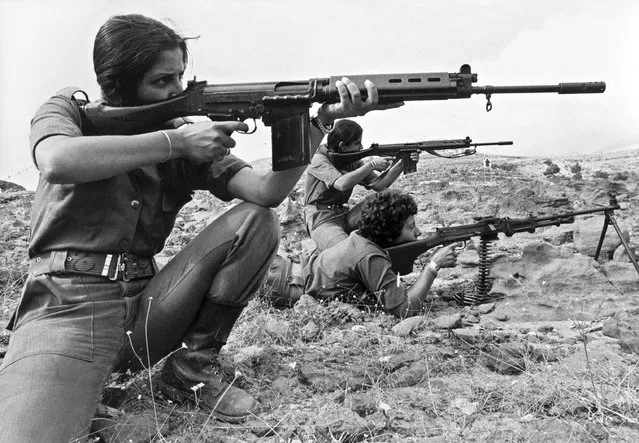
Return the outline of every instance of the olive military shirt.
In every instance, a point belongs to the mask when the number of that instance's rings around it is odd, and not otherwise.
[[[40,176],[32,209],[30,246],[28,252],[30,258],[47,251],[65,249],[93,252],[115,253],[126,252],[144,256],[152,256],[160,251],[172,230],[177,215],[182,206],[191,200],[194,190],[208,190],[221,200],[228,201],[232,199],[227,190],[228,181],[241,169],[250,166],[242,160],[232,155],[227,155],[222,162],[197,164],[185,159],[178,159],[155,165],[142,167],[110,178],[79,184],[58,184],[50,183]],[[51,136],[58,135],[78,137],[83,135],[80,111],[76,100],[72,97],[77,88],[64,88],[40,107],[31,122],[30,145],[35,164],[35,150],[39,142]]]
[[[373,242],[361,236],[355,230],[342,242],[317,254],[312,255],[304,269],[305,285],[305,293],[320,299],[336,299],[354,304],[371,305],[366,300],[372,293],[383,308],[389,311],[401,305],[407,298],[406,290],[403,284],[398,285],[397,276],[392,269],[392,264],[386,251]]]
[[[332,184],[343,175],[330,161],[328,155],[328,149],[326,145],[322,143],[312,158],[307,171],[305,186],[305,205],[340,205],[347,204],[352,194],[353,190],[340,191],[334,188]],[[377,176],[371,173],[359,184],[368,188],[371,181]]]

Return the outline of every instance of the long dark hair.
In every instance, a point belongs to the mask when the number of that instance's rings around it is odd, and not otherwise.
[[[401,235],[404,224],[409,217],[417,214],[417,206],[412,196],[395,189],[386,189],[366,197],[362,206],[361,218],[358,223],[358,230],[359,234],[375,243],[379,246],[383,248],[391,246],[396,239]]]
[[[111,106],[128,106],[136,104],[137,87],[146,71],[156,62],[158,54],[163,51],[179,48],[183,51],[184,62],[185,66],[188,60],[187,39],[174,30],[157,20],[138,14],[112,16],[100,27],[94,42],[93,56],[94,70],[105,101]]]
[[[335,152],[340,152],[340,143],[349,144],[362,137],[363,131],[362,127],[357,123],[351,120],[346,119],[342,119],[335,122],[333,130],[327,135],[327,147]]]

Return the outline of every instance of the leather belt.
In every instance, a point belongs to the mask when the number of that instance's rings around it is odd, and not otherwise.
[[[152,277],[157,271],[156,265],[152,257],[138,256],[129,253],[111,254],[64,250],[46,252],[31,259],[29,265],[29,273],[33,275],[48,274],[74,274],[103,276],[112,280],[127,281],[139,278]]]

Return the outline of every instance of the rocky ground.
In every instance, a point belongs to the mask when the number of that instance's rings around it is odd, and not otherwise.
[[[424,315],[401,321],[376,309],[361,310],[339,302],[322,304],[305,295],[292,309],[275,309],[258,296],[244,312],[223,353],[225,369],[232,380],[261,401],[260,413],[239,426],[222,423],[192,407],[170,403],[152,388],[155,370],[110,379],[99,414],[100,433],[95,441],[132,442],[302,442],[359,441],[382,442],[639,442],[639,276],[629,260],[615,230],[610,226],[598,263],[593,258],[604,219],[601,214],[577,217],[575,222],[501,238],[492,244],[489,279],[495,299],[479,306],[460,306],[453,296],[470,290],[477,278],[479,262],[476,240],[470,242],[455,269],[441,271]],[[521,217],[582,210],[609,204],[609,192],[614,193],[623,209],[614,215],[630,248],[635,251],[639,242],[639,151],[633,150],[597,155],[548,159],[492,156],[492,169],[483,168],[480,156],[449,160],[423,156],[416,173],[403,177],[393,186],[413,193],[419,205],[418,223],[425,233],[435,227],[471,223],[476,216]],[[0,320],[6,323],[18,299],[25,273],[29,214],[33,193],[0,181]],[[227,206],[200,192],[182,213],[159,261],[166,261]],[[283,228],[282,245],[293,253],[309,249],[300,214],[303,188],[302,181],[278,211]],[[402,278],[409,285],[422,267],[418,261],[414,272]],[[10,335],[0,334],[0,357],[4,352]],[[358,190],[352,200],[359,201],[367,192]],[[257,162],[255,168],[270,168],[268,162]]]

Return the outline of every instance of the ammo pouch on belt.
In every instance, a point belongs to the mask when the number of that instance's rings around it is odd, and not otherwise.
[[[303,267],[299,257],[280,249],[268,271],[266,281],[264,285],[264,293],[263,298],[271,302],[274,306],[283,307],[292,307],[299,299],[303,293],[304,289]]]

